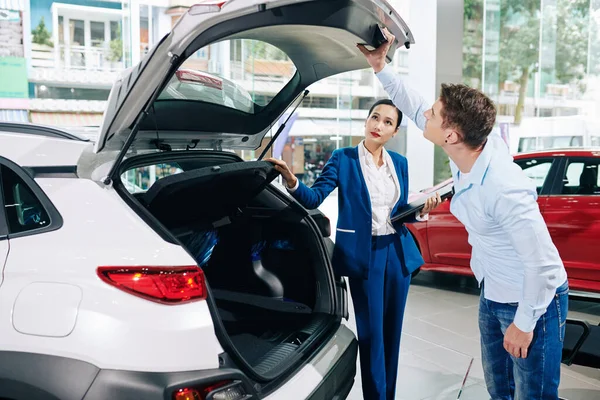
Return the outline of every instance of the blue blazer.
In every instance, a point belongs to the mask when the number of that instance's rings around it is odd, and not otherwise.
[[[295,199],[306,208],[311,209],[317,208],[334,189],[338,186],[338,216],[335,248],[332,262],[335,272],[339,275],[363,279],[367,279],[371,256],[372,212],[370,198],[359,160],[358,147],[336,149],[323,169],[321,174],[310,188],[301,183],[292,194]],[[402,248],[403,272],[406,276],[420,267],[424,262],[412,236],[403,224],[394,224]],[[408,192],[408,168],[406,158],[395,152],[389,151],[392,160],[397,174],[401,192],[400,198],[392,211],[393,216],[399,208],[407,204]]]

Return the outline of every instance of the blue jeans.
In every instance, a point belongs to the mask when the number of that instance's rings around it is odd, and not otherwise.
[[[483,286],[480,299],[479,322],[483,368],[486,385],[492,400],[558,400],[558,389],[560,378],[560,369],[568,306],[568,283],[566,282],[556,290],[556,294],[546,311],[540,318],[535,326],[533,339],[529,349],[527,359],[515,358],[506,351],[503,346],[504,334],[507,329],[514,319],[517,307],[517,303],[498,303],[485,299]]]

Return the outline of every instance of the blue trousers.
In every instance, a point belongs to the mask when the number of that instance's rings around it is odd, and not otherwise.
[[[373,236],[369,273],[367,280],[350,278],[350,286],[357,324],[363,395],[364,400],[391,400],[395,398],[401,332],[405,306],[410,282],[410,274],[405,273],[401,262],[402,250],[399,238],[394,234],[384,236]]]
[[[498,303],[485,299],[483,295],[484,287],[480,299],[479,324],[481,339],[482,360],[486,385],[492,400],[557,400],[560,377],[560,369],[568,306],[568,285],[566,282],[558,288],[554,298],[535,326],[533,340],[529,348],[527,358],[515,358],[506,351],[503,346],[504,334],[509,325],[513,322],[518,304],[514,303]]]

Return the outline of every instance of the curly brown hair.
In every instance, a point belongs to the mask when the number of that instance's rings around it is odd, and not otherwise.
[[[462,137],[462,141],[471,149],[478,149],[484,144],[495,123],[496,117],[496,108],[492,100],[480,91],[461,84],[441,84],[440,100],[444,106],[441,115],[444,120],[443,128],[451,127],[458,130]]]

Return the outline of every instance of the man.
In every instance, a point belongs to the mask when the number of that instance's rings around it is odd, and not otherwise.
[[[450,210],[466,228],[472,248],[471,267],[482,288],[479,313],[482,359],[487,388],[492,399],[558,399],[561,356],[568,302],[568,288],[566,272],[539,210],[535,185],[514,162],[499,134],[489,135],[495,122],[496,112],[493,102],[481,92],[463,85],[442,85],[440,97],[432,107],[428,107],[419,95],[407,87],[385,62],[386,54],[395,38],[389,31],[384,30],[389,41],[371,52],[362,45],[358,46],[396,106],[423,130],[425,138],[442,147],[449,157],[455,188]]]

